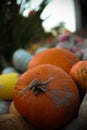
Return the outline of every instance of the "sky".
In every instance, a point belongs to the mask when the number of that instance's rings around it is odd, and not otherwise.
[[[50,15],[52,15],[47,20],[43,22],[43,26],[48,30],[58,24],[62,21],[63,22],[65,22],[65,27],[71,31],[75,31],[75,15],[73,3],[72,1],[74,0],[53,0],[45,9],[41,16],[42,19]]]
[[[50,31],[51,29],[52,28],[59,24],[60,22],[64,22],[65,23],[65,27],[71,31],[74,32],[76,28],[75,23],[75,17],[74,4],[74,0],[51,0],[51,1],[46,7],[43,11],[40,17],[42,18],[40,19],[46,19],[42,24],[44,28],[46,31]],[[41,0],[31,0],[32,2],[31,7],[29,9],[25,10],[23,14],[25,17],[29,14],[29,10],[33,9],[37,6],[43,1]],[[49,17],[48,18],[48,19],[45,18]]]

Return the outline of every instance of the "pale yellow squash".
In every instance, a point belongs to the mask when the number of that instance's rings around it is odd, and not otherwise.
[[[0,77],[0,99],[4,99],[8,100],[13,98],[13,94],[15,87],[17,81],[19,77],[18,73],[11,73],[7,74],[1,74]]]

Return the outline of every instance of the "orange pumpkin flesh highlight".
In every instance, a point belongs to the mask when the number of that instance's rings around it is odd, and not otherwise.
[[[66,71],[68,73],[73,65],[79,61],[79,60],[73,53],[66,49],[62,48],[50,48],[48,49],[43,51],[35,55],[28,64],[28,69],[29,69],[41,64],[51,64],[59,67]]]
[[[87,60],[82,60],[84,61],[80,61],[73,66],[70,71],[70,75],[74,80],[78,86],[79,90],[85,93],[87,92]]]
[[[14,104],[19,113],[20,113],[25,117],[33,124],[38,127],[42,129],[50,129],[59,128],[63,125],[67,123],[73,117],[76,112],[78,108],[79,102],[80,102],[78,90],[76,85],[69,75],[64,71],[60,68],[53,65],[47,64],[43,64],[28,70],[22,75],[21,76],[18,81],[14,92],[14,96],[13,101],[14,99]],[[31,81],[36,81],[34,80],[41,81],[37,83],[30,86],[31,82],[34,83]],[[26,92],[26,88],[28,88],[27,90]],[[24,92],[24,93],[21,92],[25,91]]]

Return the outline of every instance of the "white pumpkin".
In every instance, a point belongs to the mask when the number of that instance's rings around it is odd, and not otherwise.
[[[87,49],[86,47],[83,51],[83,55],[82,60],[87,60]]]
[[[10,73],[15,72],[17,72],[15,68],[10,66],[5,68],[4,68],[1,73],[2,74]]]
[[[71,50],[71,49],[73,46],[73,44],[69,41],[66,41],[62,42],[58,42],[56,46],[56,48],[65,48]]]
[[[79,130],[87,130],[87,95],[86,93],[83,99],[79,108],[78,115],[78,122]]]
[[[23,49],[20,49],[16,50],[13,54],[12,60],[13,64],[13,66],[18,70],[22,72],[26,71],[27,67],[27,66],[29,62],[32,58],[32,55],[30,53]]]
[[[78,117],[74,118],[69,122],[68,122],[66,126],[63,126],[65,127],[60,130],[78,130],[78,122],[77,118]]]
[[[49,49],[46,47],[41,47],[39,48],[35,51],[35,55],[36,54],[44,50]]]
[[[9,108],[11,101],[1,100],[0,101],[0,115],[7,114],[9,113]]]

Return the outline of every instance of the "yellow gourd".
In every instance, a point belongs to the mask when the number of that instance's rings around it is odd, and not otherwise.
[[[13,94],[16,83],[19,77],[18,73],[10,73],[8,74],[1,74],[0,77],[0,99],[4,99],[9,100],[13,98]]]

